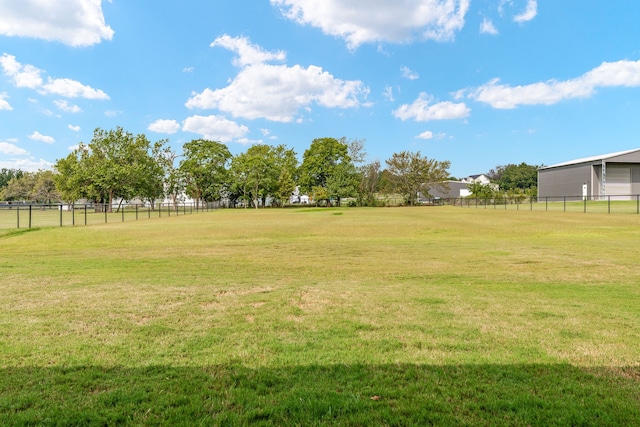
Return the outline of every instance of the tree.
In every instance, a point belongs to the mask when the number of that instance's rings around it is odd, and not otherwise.
[[[341,198],[357,196],[357,189],[359,181],[359,177],[355,166],[351,163],[344,163],[344,162],[336,165],[331,175],[327,178],[326,187],[327,192],[330,199],[336,199],[339,206]]]
[[[270,194],[278,200],[284,205],[285,200],[289,200],[296,187],[295,183],[297,178],[298,164],[297,155],[293,149],[288,149],[286,146],[281,144],[272,148],[273,157],[274,163],[273,168],[273,172],[276,179],[273,181],[274,185],[270,190]]]
[[[181,162],[179,168],[185,179],[186,191],[189,196],[197,201],[195,202],[220,200],[223,190],[227,189],[229,175],[227,166],[232,156],[226,145],[211,140],[198,139],[185,143],[183,147],[184,153],[184,158]]]
[[[494,185],[489,184],[489,185],[478,182],[473,182],[468,184],[468,188],[471,193],[470,197],[474,198],[483,199],[493,199],[497,194],[493,186]]]
[[[256,209],[259,207],[259,201],[266,197],[273,186],[273,169],[274,161],[270,146],[262,144],[250,147],[246,152],[234,157],[231,162],[231,175],[236,188],[240,189],[241,198],[245,199],[247,204],[252,200]]]
[[[447,186],[444,182],[448,176],[449,161],[438,161],[422,156],[419,151],[415,153],[404,151],[399,153],[394,153],[390,159],[386,160],[389,172],[391,174],[394,190],[403,195],[408,205],[414,205],[417,201],[419,193],[429,196],[429,186],[441,188]]]
[[[490,171],[487,176],[503,190],[506,191],[517,189],[523,189],[523,190],[537,187],[537,173],[540,166],[533,165],[529,165],[524,162],[518,165],[514,164],[500,165]]]
[[[18,177],[12,178],[7,184],[2,191],[2,199],[9,201],[33,201],[33,191],[36,181],[36,177],[35,173],[24,172]]]
[[[363,206],[375,206],[377,203],[376,194],[379,190],[379,186],[381,179],[380,161],[376,160],[376,161],[360,167],[359,172],[360,180],[358,188],[358,203]]]
[[[282,170],[278,179],[278,184],[277,189],[275,195],[280,201],[282,208],[289,201],[291,196],[295,190],[296,186],[292,176],[288,169],[282,169]]]
[[[303,156],[303,162],[300,168],[300,184],[303,191],[313,191],[318,194],[317,186],[324,188],[329,198],[336,197],[340,203],[340,198],[354,194],[355,187],[353,175],[355,171],[349,152],[349,145],[343,140],[338,140],[334,138],[321,138],[313,140],[310,148],[306,150]]]
[[[87,197],[90,192],[89,188],[91,184],[88,172],[80,161],[82,154],[86,147],[82,146],[72,152],[65,158],[58,160],[54,166],[55,173],[53,177],[55,186],[62,200],[70,204],[83,197]]]
[[[185,184],[183,175],[178,167],[176,167],[175,162],[178,156],[177,153],[169,148],[164,148],[159,157],[159,161],[163,170],[164,178],[164,192],[165,196],[171,198],[174,207],[177,207],[178,202],[185,190]]]
[[[18,169],[2,168],[0,171],[0,191],[6,187],[11,179],[15,178],[19,178],[25,173]]]
[[[58,190],[66,201],[71,202],[82,196],[94,201],[108,203],[107,209],[111,210],[114,199],[130,200],[136,197],[147,199],[153,199],[162,195],[162,169],[158,162],[158,157],[165,141],[159,141],[152,146],[144,134],[134,135],[119,128],[107,131],[97,128],[90,143],[85,145],[81,142],[79,148],[63,159],[58,160],[54,166],[59,174],[55,179]]]
[[[35,179],[34,186],[31,193],[31,197],[38,202],[47,203],[60,201],[60,195],[57,190],[54,179],[54,172],[50,170],[40,170],[35,175]]]
[[[300,185],[304,191],[310,191],[314,186],[326,187],[327,179],[333,174],[335,169],[338,164],[352,162],[348,154],[349,148],[347,144],[334,138],[320,138],[313,140],[309,148],[304,152],[302,164],[300,168]]]
[[[165,196],[165,187],[169,179],[169,175],[173,169],[173,160],[176,154],[164,145],[169,141],[161,140],[156,142],[150,147],[150,151],[147,156],[140,156],[139,173],[140,179],[137,184],[137,188],[134,192],[137,196],[144,200],[148,200],[153,207],[154,201]],[[174,206],[176,206],[176,201],[174,197]],[[176,187],[171,189],[175,191]]]

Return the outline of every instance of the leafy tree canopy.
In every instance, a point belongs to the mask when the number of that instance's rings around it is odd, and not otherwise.
[[[490,171],[487,175],[494,183],[498,184],[500,189],[506,191],[518,189],[527,189],[537,187],[537,172],[540,166],[534,165],[529,165],[524,162],[518,165],[514,164],[500,165]]]
[[[414,153],[406,151],[393,154],[391,158],[386,161],[393,185],[394,190],[403,195],[407,204],[412,205],[416,203],[419,194],[428,195],[429,186],[441,187],[445,186],[444,182],[449,176],[448,169],[450,166],[450,161],[439,161],[422,156],[419,151]]]

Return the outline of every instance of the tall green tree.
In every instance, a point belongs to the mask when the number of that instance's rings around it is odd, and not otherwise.
[[[36,182],[36,173],[24,172],[18,177],[12,178],[7,184],[2,191],[2,199],[9,201],[36,201],[33,197],[33,192]]]
[[[328,179],[333,173],[338,164],[352,162],[348,153],[349,149],[348,145],[343,141],[338,140],[334,138],[320,138],[313,140],[309,148],[304,152],[302,164],[300,168],[300,184],[303,191],[310,191],[312,187],[316,186],[325,187]]]
[[[355,166],[349,162],[343,162],[336,165],[332,174],[328,176],[325,187],[330,198],[330,199],[336,199],[339,206],[342,198],[353,197],[357,195],[357,190],[360,179]]]
[[[160,141],[152,145],[144,134],[134,135],[120,127],[108,131],[97,128],[90,143],[85,146],[82,142],[78,148],[65,158],[57,161],[54,167],[60,174],[55,180],[58,190],[66,201],[72,201],[79,197],[85,197],[93,201],[106,203],[110,211],[115,199],[130,200],[134,198],[152,199],[162,195],[162,175],[158,162],[157,153],[161,151],[165,141]]]
[[[231,175],[236,185],[242,192],[242,198],[246,200],[247,204],[251,201],[257,209],[262,199],[268,195],[270,190],[274,185],[274,160],[272,151],[270,146],[262,144],[250,146],[246,152],[234,157],[231,162]]]
[[[358,168],[360,180],[358,186],[358,203],[362,206],[374,206],[377,204],[376,193],[380,191],[380,185],[382,173],[380,169],[380,163],[377,159],[376,161],[369,163]]]
[[[299,181],[302,191],[325,195],[325,193],[331,198],[339,198],[354,195],[357,183],[354,185],[355,168],[349,153],[350,147],[344,138],[340,140],[333,138],[320,138],[312,141],[310,147],[304,152],[302,165],[299,170]],[[317,187],[324,188],[324,192],[319,191]]]
[[[35,175],[35,182],[31,194],[33,199],[42,203],[49,203],[61,201],[60,195],[56,188],[54,177],[55,175],[53,171],[49,170],[40,170]]]
[[[291,173],[288,169],[282,169],[278,179],[278,185],[276,191],[275,196],[280,202],[281,207],[285,207],[285,206],[289,201],[291,196],[295,190],[296,186]]]
[[[90,175],[85,166],[80,160],[85,153],[81,153],[87,148],[82,145],[64,158],[57,160],[54,166],[55,173],[53,178],[57,190],[64,202],[71,204],[78,199],[89,196],[92,192],[89,188],[92,186]]]
[[[202,139],[197,139],[184,144],[183,148],[184,152],[184,157],[180,164],[179,168],[185,180],[185,187],[187,194],[198,202],[203,201],[211,201],[220,200],[224,191],[228,186],[229,175],[228,164],[232,156],[226,145],[218,142]]]
[[[419,193],[429,197],[429,186],[435,187],[446,188],[445,182],[449,175],[448,170],[450,163],[449,161],[439,161],[422,156],[419,151],[417,152],[403,151],[399,153],[394,153],[390,159],[386,160],[387,167],[392,179],[394,190],[404,196],[405,202],[409,205],[415,205],[418,199]]]
[[[171,199],[174,207],[176,207],[185,191],[185,182],[184,177],[180,170],[175,163],[178,156],[176,152],[169,148],[164,148],[159,157],[160,162],[164,175],[164,192],[166,197]]]
[[[490,171],[487,175],[491,180],[499,186],[501,190],[508,191],[517,189],[521,189],[525,190],[537,187],[537,176],[538,170],[541,166],[525,164],[524,162],[518,165],[514,164],[500,165]]]
[[[20,178],[24,173],[22,170],[10,168],[2,168],[0,171],[0,191],[8,185],[9,181],[14,178]]]

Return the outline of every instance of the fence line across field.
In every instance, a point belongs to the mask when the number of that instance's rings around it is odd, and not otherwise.
[[[89,204],[62,204],[58,203],[44,204],[10,203],[0,204],[0,229],[27,228],[58,226],[94,225],[102,223],[121,222],[168,216],[177,216],[204,212],[222,207],[218,201],[214,203],[186,204],[159,203],[142,205],[136,204],[109,208],[108,204],[93,203]]]
[[[62,204],[58,203],[46,204],[11,203],[0,203],[0,229],[17,229],[58,226],[75,226],[90,225],[193,214],[223,208],[231,208],[229,204],[222,202],[209,202],[207,203],[184,203],[180,204],[162,203],[139,205],[114,206],[110,209],[108,204]],[[462,198],[422,198],[419,204],[425,206],[458,206],[462,208],[577,212],[608,213],[628,213],[640,215],[640,194],[579,197],[574,196],[534,197],[505,197],[483,198],[466,197]],[[402,204],[397,200],[386,198],[386,206],[394,206]],[[344,199],[342,205],[346,205],[350,199]]]
[[[435,198],[427,199],[422,203],[433,205],[447,205],[471,208],[483,208],[525,210],[549,211],[607,213],[631,213],[640,215],[640,194],[632,195],[583,196],[563,196],[533,197],[529,198],[521,196],[513,197],[475,198],[471,197],[459,198]]]

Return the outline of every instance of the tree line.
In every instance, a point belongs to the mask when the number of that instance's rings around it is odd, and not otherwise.
[[[318,138],[304,151],[301,163],[294,150],[284,145],[256,144],[234,157],[225,144],[204,139],[195,139],[184,144],[181,154],[170,148],[166,139],[152,142],[143,134],[134,135],[119,127],[112,130],[95,129],[91,142],[81,144],[66,157],[56,161],[53,170],[30,172],[4,168],[0,170],[0,201],[29,201],[38,203],[59,202],[71,203],[83,199],[111,207],[116,200],[142,200],[153,206],[155,200],[169,198],[175,206],[189,196],[196,204],[224,200],[233,206],[285,206],[296,189],[309,196],[317,204],[339,204],[345,197],[358,206],[375,206],[383,203],[380,195],[400,195],[408,206],[416,204],[419,196],[428,197],[430,188],[446,188],[445,180],[451,179],[448,172],[450,162],[430,159],[418,152],[400,151],[385,161],[385,169],[378,160],[366,164],[365,141],[357,139]],[[486,174],[497,187],[473,183],[468,185],[473,197],[486,198],[507,197],[536,197],[538,166],[523,163],[498,166]]]
[[[143,134],[134,135],[118,127],[111,130],[96,129],[90,142],[86,144],[82,143],[66,157],[57,160],[52,170],[33,173],[4,168],[0,172],[0,199],[7,201],[64,202],[70,204],[81,199],[113,206],[114,201],[138,199],[152,204],[155,200],[169,198],[175,205],[188,197],[199,203],[224,200],[233,206],[257,207],[266,205],[285,206],[296,189],[309,196],[317,204],[340,204],[342,199],[349,198],[358,206],[373,206],[380,204],[380,194],[400,194],[407,205],[417,204],[419,194],[428,196],[429,186],[441,186],[449,176],[450,162],[430,159],[417,152],[401,151],[390,156],[383,170],[380,161],[366,162],[365,141],[330,137],[314,139],[299,162],[297,153],[285,145],[254,144],[244,152],[233,156],[225,144],[204,139],[197,139],[184,143],[181,154],[169,147],[167,140],[152,142]]]

